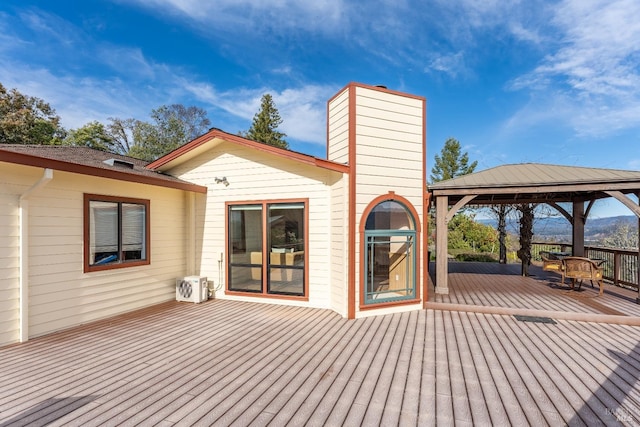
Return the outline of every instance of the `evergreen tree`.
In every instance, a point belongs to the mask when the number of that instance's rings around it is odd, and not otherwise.
[[[461,154],[461,149],[460,144],[455,138],[449,138],[442,149],[440,155],[435,154],[435,164],[432,169],[430,178],[432,183],[437,182],[472,173],[477,165],[477,160],[470,165],[467,153]],[[452,244],[459,236],[463,241],[465,230],[460,221],[451,221],[448,230],[449,248],[454,248],[455,243]],[[463,213],[459,212],[454,218]]]
[[[284,138],[287,134],[277,131],[278,126],[283,122],[270,94],[264,94],[261,99],[261,106],[259,112],[255,114],[252,124],[247,132],[240,132],[241,136],[251,140],[263,143],[280,148],[288,149],[289,145]]]
[[[431,171],[430,182],[439,182],[445,180],[472,173],[475,169],[477,165],[477,160],[469,164],[469,160],[468,153],[461,154],[461,147],[459,141],[453,138],[449,138],[442,149],[440,155],[435,154],[435,164]]]

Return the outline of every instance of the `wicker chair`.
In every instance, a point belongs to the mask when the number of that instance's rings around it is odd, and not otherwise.
[[[594,281],[598,283],[599,287],[599,295],[603,295],[603,272],[594,261],[588,258],[580,257],[566,257],[562,259],[563,269],[563,283],[565,277],[572,280],[571,288],[573,289],[576,282],[578,283],[578,289],[580,289],[583,281],[586,280],[590,280],[593,286]]]
[[[553,257],[550,253],[542,250],[539,254],[543,262],[543,271],[549,271],[558,273],[562,275],[562,284],[564,285],[563,263],[560,259]]]

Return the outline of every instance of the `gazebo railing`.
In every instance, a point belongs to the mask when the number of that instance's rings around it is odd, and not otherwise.
[[[590,246],[585,246],[585,256],[594,259],[604,260],[602,264],[603,274],[605,279],[614,283],[638,288],[638,251],[621,249]],[[540,255],[540,251],[558,252],[571,252],[572,245],[559,243],[532,243],[532,256],[534,260],[541,261]]]

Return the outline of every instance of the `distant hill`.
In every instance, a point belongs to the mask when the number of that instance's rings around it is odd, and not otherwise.
[[[638,221],[637,217],[630,215],[602,218],[588,218],[585,227],[585,240],[596,241],[600,240],[604,236],[608,235],[620,224],[628,224],[637,234]],[[551,217],[549,218],[536,218],[534,221],[534,241],[536,236],[548,238],[566,239],[570,240],[572,231],[570,223],[563,217]],[[507,224],[507,232],[517,234],[519,229],[518,221],[513,219],[508,219]],[[497,219],[484,219],[477,222],[497,228]]]

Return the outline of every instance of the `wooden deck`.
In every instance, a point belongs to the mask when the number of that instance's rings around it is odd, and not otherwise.
[[[456,262],[449,262],[449,295],[435,294],[431,285],[428,306],[435,309],[458,310],[497,314],[525,314],[594,322],[621,323],[640,327],[640,304],[636,303],[638,292],[605,283],[605,294],[598,297],[598,286],[592,287],[590,282],[586,282],[579,291],[570,289],[569,280],[563,285],[559,274],[544,271],[538,266],[530,266],[531,277],[521,277],[519,264],[511,264]]]
[[[514,316],[432,309],[348,321],[327,310],[215,300],[200,304],[174,302],[32,340],[27,343],[0,348],[0,426],[36,425],[77,426],[112,425],[293,425],[577,425],[640,425],[640,327],[603,322],[597,323],[558,319],[553,324],[518,320]],[[478,286],[521,285],[523,278],[497,274],[483,278],[466,277]],[[503,295],[492,297],[510,301],[510,305],[529,304],[503,290]],[[534,306],[550,306],[555,300],[542,291]],[[593,308],[565,296],[575,308],[592,314]],[[470,299],[475,305],[484,301],[458,292],[449,296]],[[452,284],[468,273],[452,271]]]

